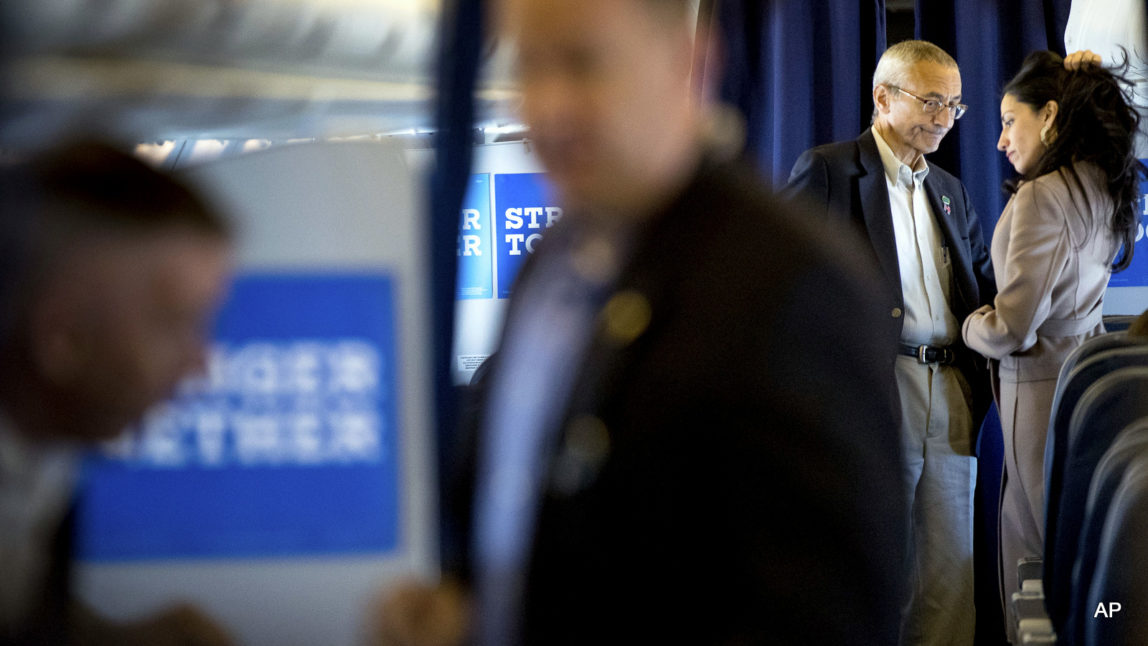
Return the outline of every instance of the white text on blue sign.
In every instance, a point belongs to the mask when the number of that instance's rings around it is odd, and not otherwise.
[[[143,468],[172,469],[189,467],[214,468],[229,466],[314,466],[375,463],[383,460],[383,423],[378,407],[394,404],[383,401],[380,351],[373,343],[352,339],[296,343],[254,342],[230,347],[214,346],[209,355],[206,377],[186,383],[181,393],[187,404],[161,407],[147,416],[138,434],[131,434],[107,448],[109,455]]]
[[[549,206],[545,207],[508,208],[505,212],[505,227],[508,231],[526,229],[532,231],[538,231],[552,226],[559,221],[563,213],[560,207]],[[505,241],[511,245],[509,255],[521,255],[523,246],[528,253],[533,253],[536,242],[541,239],[541,233],[505,233]]]

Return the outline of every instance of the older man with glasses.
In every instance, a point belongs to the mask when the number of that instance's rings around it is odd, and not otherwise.
[[[795,164],[786,192],[811,202],[813,209],[830,217],[848,220],[867,236],[884,275],[886,290],[874,290],[874,299],[884,299],[887,313],[901,325],[900,354],[889,357],[890,378],[895,380],[900,398],[901,436],[907,460],[903,474],[910,499],[910,535],[905,555],[911,579],[901,622],[900,644],[973,644],[975,621],[973,594],[973,503],[976,478],[975,435],[990,401],[988,374],[961,343],[960,322],[980,305],[992,302],[995,290],[990,260],[979,221],[964,187],[956,177],[924,161],[967,109],[961,102],[961,80],[957,64],[945,51],[925,41],[905,41],[888,48],[879,62],[873,78],[873,125],[855,140],[824,145],[806,151]]]

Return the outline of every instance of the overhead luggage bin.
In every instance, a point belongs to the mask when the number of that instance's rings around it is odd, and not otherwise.
[[[316,138],[430,128],[435,64],[438,54],[439,0],[203,0],[191,3],[156,0],[7,0],[0,8],[0,41],[3,45],[4,82],[0,88],[0,146],[33,147],[78,130],[130,140],[197,138]],[[510,83],[507,48],[491,46],[487,51],[484,75],[476,94],[480,120],[507,116],[518,96]]]

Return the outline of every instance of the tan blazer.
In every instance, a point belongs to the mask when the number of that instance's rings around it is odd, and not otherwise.
[[[990,249],[998,290],[993,306],[982,306],[965,319],[962,330],[966,345],[986,357],[1000,360],[1000,379],[1015,382],[1055,379],[1064,357],[1084,339],[1103,332],[1102,302],[1120,240],[1110,226],[1114,205],[1106,190],[1104,172],[1092,163],[1075,163],[1076,176],[1066,168],[1023,183],[1007,204],[997,224]]]

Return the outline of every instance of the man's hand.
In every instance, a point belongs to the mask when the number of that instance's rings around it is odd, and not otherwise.
[[[376,646],[460,646],[467,637],[470,627],[470,602],[461,584],[448,580],[436,585],[413,581],[402,582],[386,590],[376,605],[377,610],[372,622],[371,645]]]
[[[1080,50],[1067,55],[1064,60],[1064,67],[1070,71],[1075,71],[1087,66],[1099,66],[1103,63],[1100,55],[1090,50]]]

